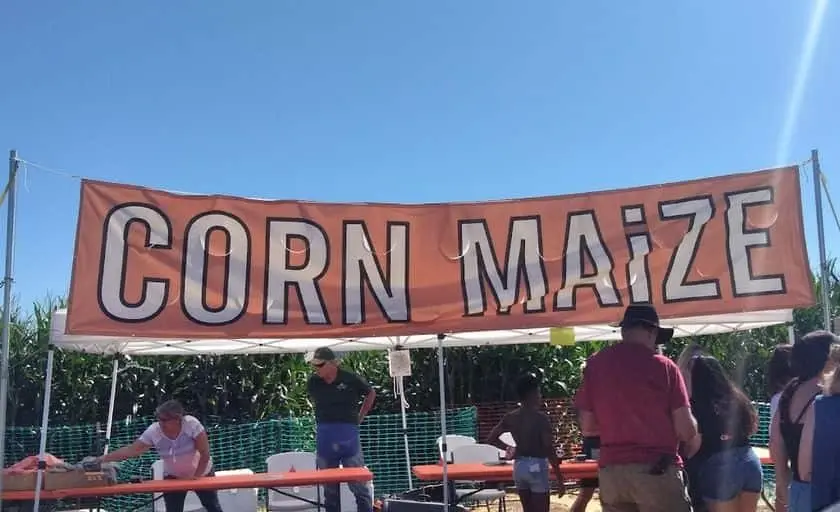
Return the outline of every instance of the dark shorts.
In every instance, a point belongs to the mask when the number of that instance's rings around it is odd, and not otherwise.
[[[696,476],[697,494],[703,499],[709,501],[729,501],[735,498],[742,492],[760,493],[763,485],[761,464],[759,459],[751,447],[740,447],[726,450],[713,454],[699,465]]]
[[[600,437],[583,437],[582,452],[588,460],[597,460],[599,455],[600,443]],[[587,478],[580,480],[580,487],[586,489],[595,489],[599,487],[599,478]]]

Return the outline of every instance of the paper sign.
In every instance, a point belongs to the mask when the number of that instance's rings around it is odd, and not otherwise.
[[[575,333],[573,328],[550,328],[549,335],[550,344],[556,346],[573,346],[575,343]]]

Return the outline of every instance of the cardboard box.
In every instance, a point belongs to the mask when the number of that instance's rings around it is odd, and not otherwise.
[[[20,473],[12,474],[2,475],[3,491],[35,491],[37,479],[37,471],[29,471]],[[42,481],[42,489],[43,487],[43,479]]]
[[[73,488],[78,488],[95,487],[111,485],[104,472],[65,471],[50,471],[45,474],[44,490],[51,490]]]

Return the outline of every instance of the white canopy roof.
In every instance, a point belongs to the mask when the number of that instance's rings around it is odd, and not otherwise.
[[[283,339],[206,339],[188,340],[154,339],[131,336],[82,336],[65,334],[66,310],[53,311],[50,338],[50,343],[59,349],[104,354],[122,354],[135,356],[150,355],[257,354],[282,353],[305,353],[322,346],[329,346],[338,351],[384,350],[399,347],[410,349],[423,348],[433,348],[437,346],[437,334],[394,337]],[[675,337],[706,335],[753,329],[792,322],[792,310],[773,310],[680,319],[663,320],[663,325],[675,328]],[[549,328],[475,332],[447,334],[443,344],[448,347],[463,346],[484,346],[549,343]],[[608,325],[574,327],[576,342],[615,340],[619,338],[618,329]]]

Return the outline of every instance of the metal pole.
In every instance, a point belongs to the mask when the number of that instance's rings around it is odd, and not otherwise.
[[[406,408],[406,401],[404,393],[404,377],[398,377],[398,386],[400,398],[403,437],[404,441],[404,448],[406,460],[406,466],[409,490],[413,490],[413,482],[410,455],[410,446],[408,436]]]
[[[820,278],[823,309],[824,329],[830,332],[831,328],[831,308],[828,284],[828,271],[826,259],[826,253],[824,227],[822,201],[822,179],[818,155],[818,151],[814,148],[811,153],[811,159],[813,175],[815,198],[815,204],[817,224],[820,264],[821,274]]]
[[[42,423],[40,436],[40,440],[37,475],[36,480],[36,487],[34,491],[34,505],[33,510],[38,511],[39,507],[43,478],[46,467],[45,457],[50,405],[51,391],[53,372],[53,362],[54,350],[49,350],[48,352],[42,415]]]
[[[113,362],[112,377],[109,406],[106,428],[104,454],[108,454],[109,450],[112,430],[113,419],[115,407],[115,401],[117,389],[117,382],[119,370],[119,361],[117,357],[115,357]]]
[[[443,346],[444,334],[438,334],[437,338],[438,342],[437,353],[438,361],[439,383],[440,416],[441,436],[442,470],[443,498],[444,512],[449,512],[449,501],[448,470],[447,451],[448,453],[447,440],[446,402],[445,387],[444,350]]]
[[[5,468],[6,431],[8,391],[9,383],[9,354],[12,298],[13,266],[15,227],[16,199],[16,179],[18,167],[17,151],[11,149],[9,160],[9,180],[8,185],[6,247],[5,273],[3,281],[4,302],[2,316],[3,323],[1,347],[2,357],[0,361],[0,468]],[[0,509],[2,509],[2,479],[0,479]]]

